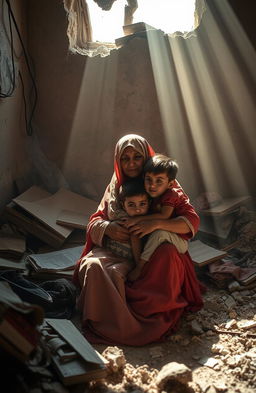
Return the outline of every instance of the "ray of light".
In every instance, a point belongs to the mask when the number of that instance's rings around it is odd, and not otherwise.
[[[247,185],[247,174],[243,167],[241,160],[248,161],[253,158],[255,115],[250,83],[255,75],[253,68],[255,64],[255,52],[232,11],[225,0],[216,2],[216,9],[212,12],[208,9],[207,22],[204,28],[198,33],[198,37],[192,37],[186,40],[182,38],[169,38],[169,47],[164,39],[150,33],[148,37],[152,64],[161,114],[168,146],[171,153],[182,160],[181,164],[188,168],[194,153],[200,169],[200,175],[206,190],[220,190],[224,184],[230,193],[248,192]],[[224,20],[224,29],[216,17],[216,11]],[[237,58],[239,52],[239,61]]]
[[[110,56],[103,58],[97,57],[91,58],[87,58],[84,74],[81,83],[80,91],[74,116],[68,144],[63,169],[69,179],[80,179],[78,184],[74,185],[74,190],[88,196],[98,200],[103,193],[106,181],[106,173],[111,173],[112,167],[112,162],[109,162],[109,157],[108,152],[113,150],[113,139],[112,135],[113,131],[114,111],[116,85],[117,68],[117,56],[113,54],[110,62]],[[84,168],[90,168],[86,172]],[[76,175],[80,172],[80,176]]]

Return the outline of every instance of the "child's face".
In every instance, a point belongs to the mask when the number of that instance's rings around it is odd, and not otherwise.
[[[126,197],[124,202],[123,205],[124,209],[129,216],[131,217],[140,215],[144,215],[147,213],[149,206],[149,200],[147,195],[145,194],[140,194],[142,195],[138,195],[130,197]]]
[[[171,188],[174,180],[170,180],[165,172],[157,174],[150,173],[146,173],[145,176],[144,182],[145,188],[148,194],[153,198],[155,198],[163,194],[166,190]]]

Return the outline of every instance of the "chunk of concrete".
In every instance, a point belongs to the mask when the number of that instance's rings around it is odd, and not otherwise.
[[[164,390],[166,385],[170,383],[177,383],[186,384],[191,381],[192,381],[192,370],[185,365],[180,363],[175,362],[171,362],[163,366],[158,375],[156,379],[156,384],[159,390]]]

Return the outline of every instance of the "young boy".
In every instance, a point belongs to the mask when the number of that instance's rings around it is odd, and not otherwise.
[[[143,216],[148,213],[150,203],[150,199],[144,187],[144,183],[142,179],[131,179],[123,184],[120,188],[118,196],[119,202],[122,208],[127,215],[132,218],[136,216]],[[142,241],[138,236],[130,235],[130,243],[122,243],[111,239],[107,239],[105,246],[109,249],[115,254],[122,257],[135,260],[136,264],[138,264],[140,259],[142,248]],[[124,214],[121,214],[122,219],[116,220],[123,226],[123,220]]]
[[[167,219],[171,217],[182,216],[184,206],[190,203],[186,194],[178,188],[175,189],[176,182],[175,181],[178,170],[178,164],[173,160],[161,154],[157,154],[149,159],[144,166],[144,181],[145,189],[152,199],[150,210],[153,213],[142,217],[134,217],[125,219],[125,226],[129,228],[140,221],[156,219]],[[133,281],[138,278],[144,265],[150,258],[157,247],[164,242],[168,242],[174,244],[180,253],[185,253],[188,248],[188,236],[186,235],[173,233],[161,230],[156,230],[149,235],[149,236],[139,261],[134,269],[129,273],[128,278]]]

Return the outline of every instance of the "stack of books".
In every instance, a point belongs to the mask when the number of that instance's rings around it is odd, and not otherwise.
[[[23,362],[31,358],[37,347],[41,336],[39,328],[43,321],[44,314],[42,308],[38,306],[23,302],[14,292],[7,282],[0,281],[0,347],[10,355]]]
[[[64,319],[45,319],[44,323],[41,327],[42,337],[49,351],[52,364],[63,385],[71,385],[94,380],[98,380],[106,377],[108,361],[96,351],[79,331],[70,320]]]
[[[60,250],[42,253],[31,254],[26,257],[27,267],[28,267],[29,275],[34,278],[41,279],[52,279],[60,277],[70,279],[68,278],[72,278],[73,274],[74,267],[82,252],[84,246],[75,246],[77,247],[65,248]]]

